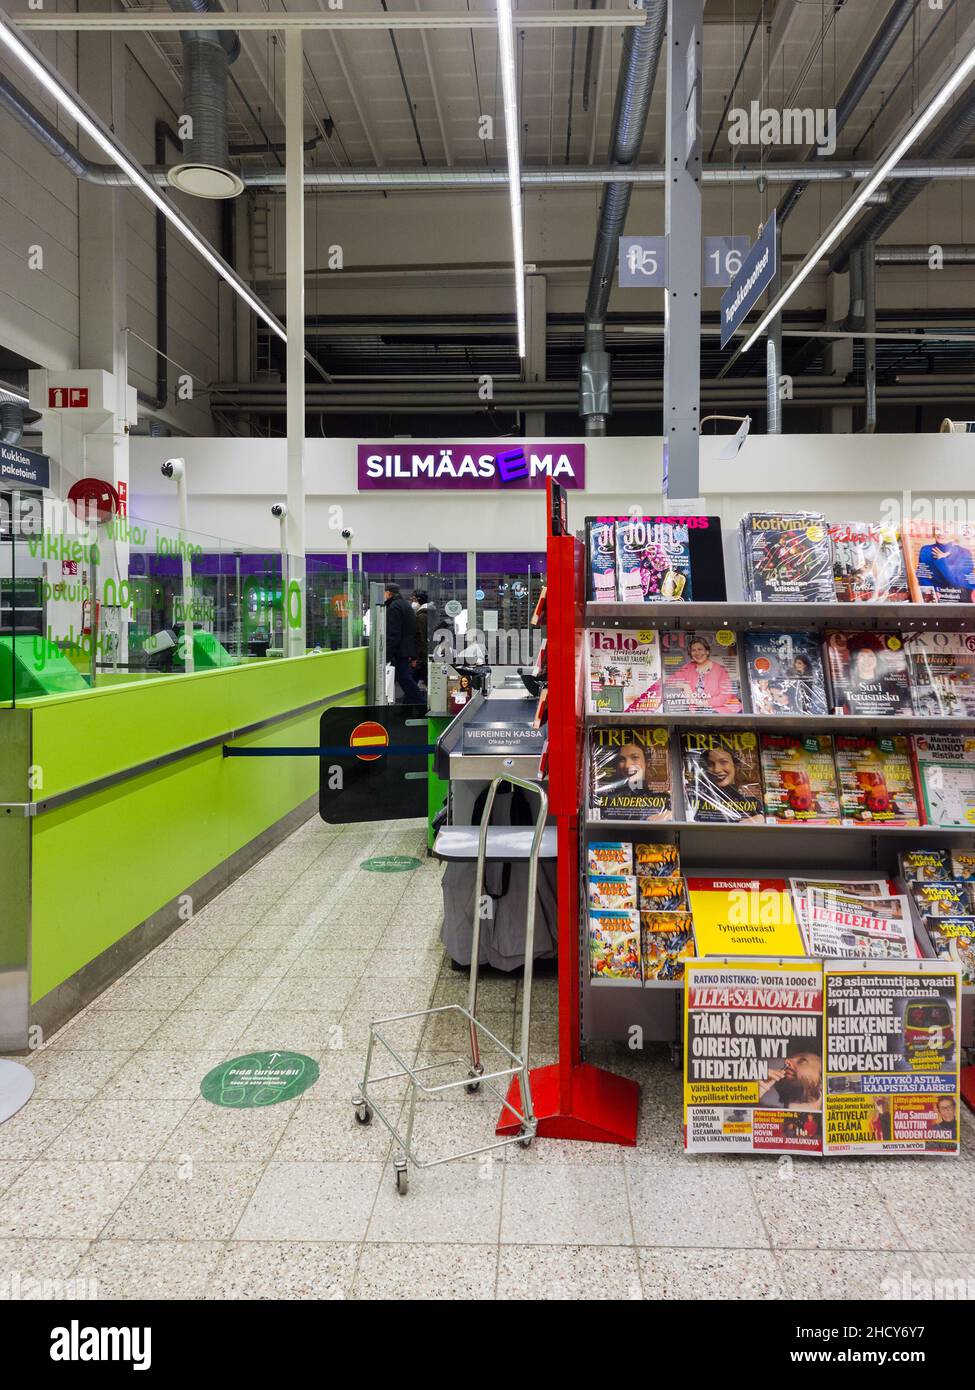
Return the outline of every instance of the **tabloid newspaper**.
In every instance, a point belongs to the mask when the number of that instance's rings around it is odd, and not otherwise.
[[[939,717],[962,716],[968,718],[975,716],[975,634],[970,633],[937,631],[912,634],[905,636],[905,649],[908,658],[915,714]]]
[[[907,898],[903,894],[887,899],[865,900],[841,896],[831,892],[811,889],[806,894],[801,907],[797,909],[809,957],[825,959],[849,958],[914,960],[919,955]]]
[[[688,900],[692,913],[697,954],[702,957],[731,955],[804,957],[805,950],[786,880],[724,877],[687,877]]]
[[[621,820],[668,821],[673,817],[672,786],[668,730],[645,725],[597,726],[589,730],[590,770],[590,807],[593,820]]]
[[[755,630],[742,633],[742,640],[752,711],[757,714],[827,714],[829,706],[819,641],[812,633]]]
[[[926,823],[944,828],[975,829],[975,738],[955,733],[916,734],[912,741],[918,784]]]
[[[589,688],[588,708],[591,713],[646,713],[660,710],[662,702],[662,683],[659,633],[653,629],[630,631],[619,629],[589,629],[588,634]]]
[[[824,966],[826,1089],[825,1116],[825,1150],[827,1154],[959,1153],[959,970],[941,962],[926,961],[886,967],[866,965],[858,970],[849,963]]]
[[[738,714],[743,710],[737,640],[734,633],[727,629],[704,631],[674,631],[661,633],[661,656],[663,676],[664,706],[668,712],[684,713],[691,712]]]
[[[819,963],[773,964],[762,961],[719,964],[694,959],[685,964],[684,1089],[684,1145],[687,1152],[822,1153],[823,1071],[822,967]]]
[[[896,529],[862,522],[832,524],[829,528],[833,551],[834,582],[837,600],[843,602],[906,602],[909,598],[906,570],[900,536]]]

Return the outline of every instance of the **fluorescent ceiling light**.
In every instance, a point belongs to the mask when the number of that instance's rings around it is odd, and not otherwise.
[[[526,357],[526,340],[523,221],[516,93],[516,72],[513,29],[512,0],[497,0],[499,48],[507,155],[507,164],[515,278],[516,313],[519,357]]]
[[[284,327],[206,240],[192,226],[169,199],[162,195],[142,166],[128,155],[101,121],[65,83],[42,55],[23,39],[4,10],[0,9],[0,40],[69,115],[170,222],[182,236],[222,279],[226,281],[251,309],[283,341],[288,341]]]
[[[747,352],[813,270],[819,260],[836,242],[871,196],[916,140],[932,123],[975,69],[975,48],[972,48],[954,70],[926,107],[910,120],[904,133],[891,145],[851,200],[842,210],[808,253],[787,284],[777,295],[743,345],[741,352]]]

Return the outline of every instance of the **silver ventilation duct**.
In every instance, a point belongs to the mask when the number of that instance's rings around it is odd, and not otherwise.
[[[184,120],[189,124],[183,139],[182,161],[169,170],[169,183],[182,191],[204,199],[224,199],[238,196],[244,189],[243,179],[230,167],[228,132],[228,69],[239,53],[239,38],[234,34],[214,29],[181,32],[182,47]],[[214,9],[208,0],[168,0],[172,9],[179,12],[211,13]]]
[[[605,348],[605,324],[610,294],[618,260],[618,240],[624,229],[633,185],[614,182],[605,186],[602,198],[585,311],[585,347],[580,361],[579,412],[585,417],[587,434],[598,435],[606,433],[606,419],[611,410],[611,360]],[[610,159],[614,165],[628,166],[636,163],[643,142],[650,103],[666,25],[667,0],[642,0],[646,21],[641,28],[628,28],[624,37],[611,136]]]
[[[20,445],[24,432],[24,405],[20,402],[7,397],[0,396],[0,443],[10,446]]]

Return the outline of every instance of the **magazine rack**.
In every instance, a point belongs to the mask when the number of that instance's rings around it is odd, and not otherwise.
[[[584,850],[589,838],[635,838],[639,832],[678,845],[682,867],[703,875],[746,869],[748,875],[778,877],[819,869],[882,872],[896,879],[898,851],[928,843],[975,849],[975,832],[940,828],[698,824],[684,818],[679,772],[674,772],[674,820],[669,823],[589,819],[586,729],[599,723],[650,723],[675,729],[719,724],[729,727],[784,730],[782,715],[644,714],[587,714],[586,634],[589,627],[684,629],[799,629],[818,633],[843,627],[890,632],[975,629],[975,609],[967,604],[855,603],[656,602],[652,603],[587,602],[585,546],[569,534],[558,534],[550,521],[548,541],[549,798],[558,836],[559,966],[559,1063],[531,1073],[540,1134],[634,1143],[637,1084],[583,1063],[583,1041],[630,1041],[635,1024],[645,1040],[669,1043],[678,1062],[682,1032],[683,983],[662,981],[630,988],[589,981],[588,926],[584,886]],[[841,733],[951,731],[975,733],[975,722],[958,717],[826,715],[789,715],[788,729]],[[975,987],[963,990],[962,1037],[966,1047],[975,1046]],[[975,1091],[975,1072],[968,1068],[967,1089]]]

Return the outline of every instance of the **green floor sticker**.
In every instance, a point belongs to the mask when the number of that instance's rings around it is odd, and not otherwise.
[[[266,1106],[298,1097],[319,1079],[319,1066],[311,1057],[296,1053],[277,1051],[251,1053],[220,1064],[206,1075],[201,1084],[201,1095],[211,1103],[230,1108],[252,1108]]]
[[[390,855],[370,858],[360,863],[360,868],[372,872],[387,873],[411,871],[421,866],[421,861],[415,857]]]

